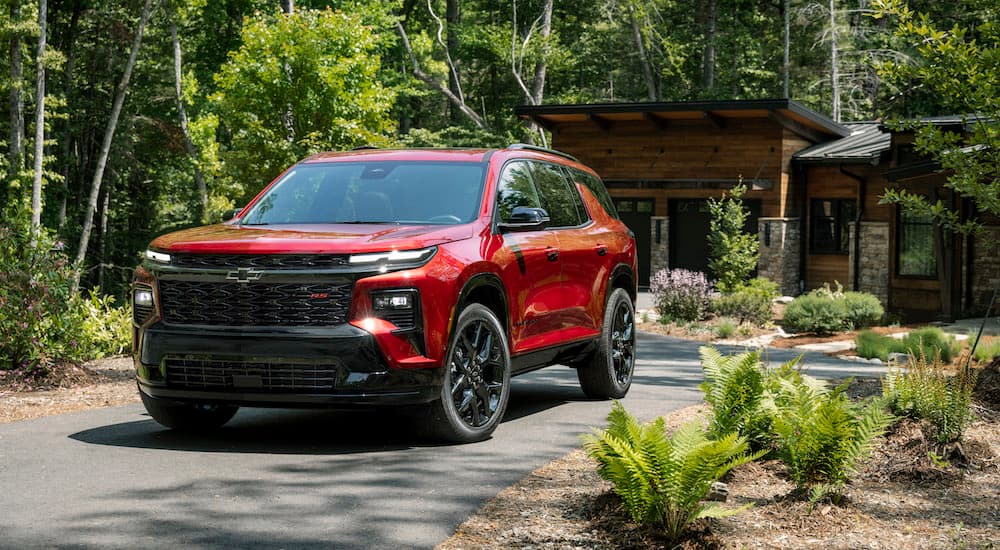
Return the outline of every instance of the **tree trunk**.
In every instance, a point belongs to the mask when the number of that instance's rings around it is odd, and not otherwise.
[[[650,101],[656,101],[658,97],[656,86],[649,60],[645,49],[644,40],[638,20],[635,14],[634,7],[630,4],[628,8],[633,34],[633,38],[636,45],[647,90],[647,96]]]
[[[171,37],[173,45],[174,63],[175,91],[177,102],[179,120],[183,135],[186,149],[194,169],[194,176],[200,201],[200,209],[198,213],[198,220],[204,224],[206,219],[208,200],[207,187],[202,173],[199,166],[200,154],[190,136],[188,121],[184,105],[182,86],[182,53],[177,32],[176,22],[171,22]]]
[[[838,123],[841,121],[840,88],[839,80],[838,41],[836,21],[836,11],[835,0],[829,0],[830,29],[831,53],[830,61],[831,65],[832,113],[832,119]]]
[[[412,67],[412,71],[415,76],[429,86],[439,91],[467,117],[481,129],[488,130],[489,128],[485,120],[466,104],[462,98],[455,94],[445,86],[429,75],[422,70],[410,44],[407,33],[401,22],[397,21],[396,26],[401,38],[404,49],[410,58]]]
[[[46,46],[47,20],[47,0],[39,0],[38,12],[39,34],[36,64],[36,98],[34,160],[33,181],[32,187],[31,226],[33,234],[38,235],[40,231],[40,220],[42,205],[41,198],[44,161],[45,115],[45,75],[44,58]]]
[[[10,87],[9,98],[10,120],[9,151],[9,161],[12,177],[16,177],[23,167],[24,131],[23,108],[23,100],[21,96],[22,80],[22,57],[21,38],[17,32],[12,32],[9,45],[11,67],[10,72]],[[12,25],[18,25],[20,18],[20,5],[19,0],[12,0],[10,8],[10,17]]]
[[[290,15],[294,13],[294,0],[281,0],[281,8],[284,13]]]
[[[449,53],[457,51],[459,45],[458,32],[458,27],[460,20],[459,0],[447,0],[446,5],[446,46]],[[448,76],[449,78],[448,86],[450,91],[458,97],[462,96],[460,85],[460,76],[456,64],[450,64]],[[453,105],[450,105],[450,117],[452,122],[457,122],[461,119],[462,115],[461,111]]]
[[[64,131],[60,141],[62,166],[62,195],[60,199],[60,204],[58,222],[58,232],[63,230],[67,217],[67,206],[69,194],[69,183],[71,175],[72,127],[67,119],[64,123]],[[73,87],[73,75],[75,64],[75,51],[76,31],[83,6],[75,2],[63,49],[66,56],[66,61],[64,71],[65,82],[64,87],[64,95],[67,102],[73,101],[70,97]]]
[[[126,67],[122,78],[117,87],[111,115],[105,132],[96,166],[89,197],[86,206],[80,240],[75,260],[75,265],[72,289],[74,293],[78,290],[84,262],[93,226],[93,219],[112,142],[131,76],[136,62],[144,31],[152,9],[152,0],[145,0],[138,27],[134,38]]]
[[[718,9],[717,0],[705,0],[705,29],[704,33],[705,39],[703,54],[703,87],[706,91],[711,90],[714,86],[714,73],[716,59],[715,42],[716,42]]]
[[[782,67],[783,85],[783,98],[790,98],[789,80],[790,70],[790,0],[784,0],[782,4],[783,17],[784,21],[783,46],[783,63]]]
[[[103,295],[105,284],[105,274],[109,244],[108,246],[108,215],[110,200],[113,188],[113,181],[106,188],[101,205],[100,222],[100,257],[98,273],[98,290]]]
[[[545,82],[547,71],[547,60],[551,50],[548,40],[551,36],[553,7],[553,0],[544,0],[540,33],[541,38],[543,42],[542,54],[542,58],[536,63],[533,77],[531,98],[533,105],[540,105],[543,99]]]

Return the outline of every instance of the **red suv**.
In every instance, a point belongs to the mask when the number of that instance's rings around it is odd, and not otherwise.
[[[240,406],[328,406],[405,405],[425,411],[415,418],[435,436],[450,441],[475,441],[488,437],[500,422],[508,401],[511,376],[558,363],[576,368],[583,392],[594,398],[621,398],[630,387],[634,367],[636,263],[634,236],[618,218],[605,187],[595,173],[566,154],[525,145],[496,150],[361,150],[313,155],[288,169],[227,223],[164,234],[152,242],[134,276],[134,359],[142,401],[153,418],[169,428],[188,429],[219,427],[229,420]]]

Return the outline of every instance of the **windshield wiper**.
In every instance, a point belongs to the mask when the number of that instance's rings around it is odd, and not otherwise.
[[[348,220],[346,221],[338,221],[333,223],[340,224],[387,224],[398,225],[401,223],[397,221],[385,220],[378,221],[376,220]]]

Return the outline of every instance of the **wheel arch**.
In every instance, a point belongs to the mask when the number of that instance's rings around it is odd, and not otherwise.
[[[498,275],[494,273],[489,272],[476,274],[469,278],[463,286],[456,301],[449,325],[449,335],[452,333],[461,311],[468,305],[472,303],[479,303],[491,310],[500,322],[509,341],[511,334],[511,321],[509,313],[509,305],[506,288]]]
[[[605,302],[615,288],[623,288],[629,295],[634,304],[637,298],[637,281],[633,269],[627,264],[622,263],[617,265],[612,269],[608,279],[607,289],[605,295]]]

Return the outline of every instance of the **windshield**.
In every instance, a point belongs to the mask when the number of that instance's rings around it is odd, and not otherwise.
[[[470,222],[476,217],[484,181],[483,165],[476,163],[410,162],[384,162],[366,162],[302,164],[293,168],[264,195],[241,220],[242,225],[358,223],[432,224],[450,225]]]

